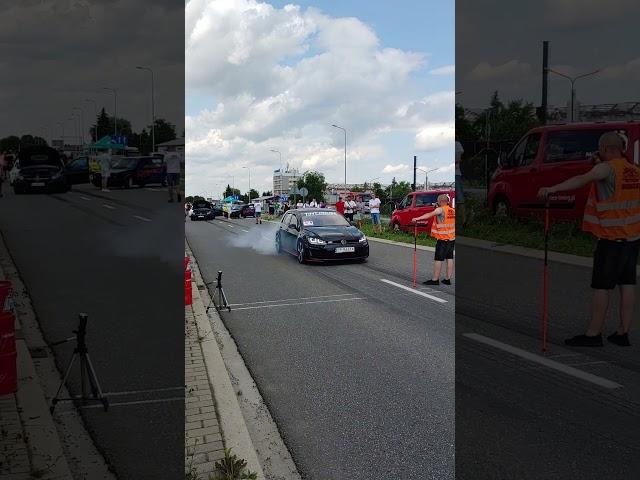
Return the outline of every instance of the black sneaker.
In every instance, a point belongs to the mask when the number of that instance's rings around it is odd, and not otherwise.
[[[435,280],[429,279],[429,280],[422,282],[425,285],[438,285],[440,284],[439,280]]]
[[[623,334],[619,334],[615,332],[606,338],[608,341],[615,344],[619,346],[631,346],[630,341],[629,343],[628,333]]]
[[[571,338],[565,340],[565,345],[572,346],[595,347],[602,347],[603,345],[602,336],[600,335],[593,336],[583,335],[578,335]]]
[[[451,285],[451,280],[449,279],[443,279],[442,282],[445,285]]]

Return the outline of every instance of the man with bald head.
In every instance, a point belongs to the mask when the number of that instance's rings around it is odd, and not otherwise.
[[[607,337],[609,341],[619,346],[630,346],[628,335],[632,319],[635,301],[636,268],[640,238],[640,168],[626,160],[624,153],[625,147],[623,138],[615,131],[603,133],[599,140],[598,151],[595,156],[597,163],[589,172],[571,178],[557,185],[539,189],[538,197],[545,200],[553,193],[576,190],[590,183],[591,187],[583,218],[583,230],[592,233],[598,239],[594,257],[591,287],[593,291],[591,321],[585,334],[566,339],[565,345],[602,347],[602,333],[609,302],[609,293],[618,285],[620,292],[620,317],[618,330]]]

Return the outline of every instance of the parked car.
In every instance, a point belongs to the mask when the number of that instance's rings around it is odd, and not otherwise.
[[[448,195],[451,200],[451,205],[455,207],[455,190],[429,190],[412,192],[406,195],[398,206],[392,213],[390,221],[390,225],[393,230],[399,230],[414,233],[416,226],[411,220],[424,214],[433,211],[437,206],[437,199],[439,195],[444,194]],[[426,222],[418,226],[417,230],[419,233],[424,232],[430,233],[433,221],[433,217]]]
[[[65,166],[64,174],[68,184],[71,185],[89,183],[89,156],[80,156],[70,162]]]
[[[335,211],[315,208],[289,210],[285,213],[276,232],[275,247],[278,253],[286,252],[297,257],[299,263],[305,263],[309,261],[324,261],[333,260],[356,259],[363,261],[369,256],[369,248],[368,241],[365,235],[342,216]]]
[[[252,204],[246,204],[248,205],[243,205],[240,215],[242,218],[251,217],[255,217],[255,206]]]
[[[537,198],[539,188],[554,185],[576,175],[583,174],[595,165],[591,155],[598,151],[598,141],[603,132],[616,131],[624,137],[626,145],[626,155],[629,161],[636,164],[640,164],[640,124],[636,122],[601,122],[546,126],[533,129],[522,138],[509,154],[500,159],[499,166],[492,178],[488,195],[488,204],[492,211],[498,214],[512,214],[518,217],[540,216],[544,210],[545,202]],[[576,191],[561,193],[550,197],[550,217],[557,220],[581,220],[590,188],[588,185]]]
[[[131,188],[135,186],[141,187],[151,184],[155,184],[166,185],[166,165],[162,158],[150,156],[132,157],[119,156],[113,158],[111,164],[111,173],[107,185],[110,187],[116,187]],[[101,185],[101,172],[91,172],[91,183],[97,186]]]
[[[50,193],[59,193],[68,191],[70,187],[64,175],[64,167],[58,151],[47,146],[38,145],[36,146],[28,146],[21,149],[18,156],[19,166],[13,181],[13,186],[15,194],[20,194],[32,191],[40,191]]]
[[[194,202],[192,208],[192,212],[190,217],[192,221],[205,220],[211,220],[215,219],[216,215],[212,203],[205,201]]]
[[[227,216],[231,218],[245,218],[250,216],[255,217],[255,209],[253,205],[243,204],[234,204],[229,207],[229,211]]]
[[[212,206],[212,210],[214,214],[214,216],[223,216],[223,208],[221,204],[219,203],[213,203]]]

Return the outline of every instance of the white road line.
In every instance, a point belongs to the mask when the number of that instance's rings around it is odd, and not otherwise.
[[[118,406],[137,405],[141,404],[160,403],[180,401],[185,401],[185,397],[170,397],[172,398],[167,398],[147,400],[136,401],[124,402],[114,402],[116,403],[109,402],[109,407]],[[93,404],[84,406],[80,406],[80,408],[103,408],[103,406],[100,402],[96,404]],[[96,401],[98,400],[92,399],[90,401]]]
[[[91,201],[91,199],[87,197],[83,196],[80,196],[80,198],[87,201]]]
[[[306,300],[325,299],[333,297],[337,297],[352,296],[356,294],[334,294],[332,295],[328,295],[309,297],[294,298],[274,300],[270,301],[262,301],[242,303],[235,304],[231,304],[228,306],[236,306],[251,305],[271,303],[284,302],[297,301],[302,300]]]
[[[527,351],[475,333],[465,333],[463,336],[484,344],[500,349],[524,359],[547,367],[605,388],[610,389],[622,388],[622,385],[604,378],[591,374],[561,363]]]
[[[153,191],[162,191],[156,188],[153,188],[147,187],[146,190]]]
[[[234,226],[232,225],[226,225],[230,228],[234,228]]]
[[[325,300],[306,302],[291,303],[279,304],[263,305],[247,307],[233,308],[232,311],[251,309],[268,308],[287,306],[292,306],[313,304],[322,303],[327,303],[347,301],[360,300],[364,300],[364,298],[358,297],[352,297],[354,298],[335,299],[329,300]]]
[[[103,207],[109,209],[113,210],[116,208],[112,206],[107,204],[103,204]]]
[[[240,229],[244,232],[247,232],[248,234],[249,230],[244,229]]]
[[[162,392],[173,391],[184,391],[186,387],[182,386],[180,387],[170,387],[153,389],[139,390],[126,391],[114,392],[103,392],[103,395],[108,397],[117,396],[133,395],[137,394],[150,393]],[[82,398],[81,394],[74,397],[77,398]]]
[[[413,293],[417,295],[423,296],[430,299],[440,303],[447,303],[447,300],[442,299],[428,294],[419,290],[414,289],[397,283],[386,279],[381,279],[382,282],[389,284]]]
[[[151,222],[151,220],[145,217],[140,216],[136,215],[133,215],[134,218],[144,221],[149,222]]]

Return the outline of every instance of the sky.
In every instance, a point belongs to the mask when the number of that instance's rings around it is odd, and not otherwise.
[[[456,90],[461,92],[456,99],[466,107],[486,107],[492,92],[497,89],[503,99],[524,99],[540,106],[542,78],[542,41],[549,41],[549,64],[552,69],[570,76],[576,76],[599,70],[598,74],[576,80],[576,101],[586,104],[610,103],[640,101],[640,58],[638,22],[640,15],[640,2],[632,0],[521,0],[517,2],[504,0],[458,0],[456,22]],[[571,85],[567,79],[551,74],[549,78],[549,105],[566,106],[569,101]]]
[[[139,131],[151,123],[151,85],[149,72],[134,69],[137,65],[153,68],[155,77],[155,103],[156,117],[165,119],[176,125],[177,135],[181,134],[184,127],[184,59],[183,40],[184,2],[180,0],[157,0],[153,2],[133,2],[126,0],[32,0],[10,1],[0,0],[0,100],[2,107],[0,118],[0,136],[28,134],[60,138],[64,127],[67,142],[75,143],[77,120],[70,120],[73,114],[80,119],[80,108],[84,117],[87,142],[89,125],[94,116],[94,103],[85,101],[92,98],[98,111],[104,106],[109,116],[114,114],[114,95],[102,87],[114,88],[117,93],[117,115],[131,120],[134,131]]]
[[[186,7],[185,48],[186,78],[185,102],[187,193],[218,197],[228,183],[245,192],[250,185],[261,193],[272,189],[273,170],[280,167],[280,150],[283,163],[303,170],[321,171],[329,183],[344,183],[344,133],[331,124],[337,124],[347,130],[347,183],[376,180],[387,184],[391,179],[412,181],[413,155],[418,156],[418,166],[431,170],[429,181],[453,181],[454,105],[455,59],[454,2],[434,0],[386,2],[338,1],[261,2],[254,0],[188,0]],[[425,174],[418,171],[418,180]]]

